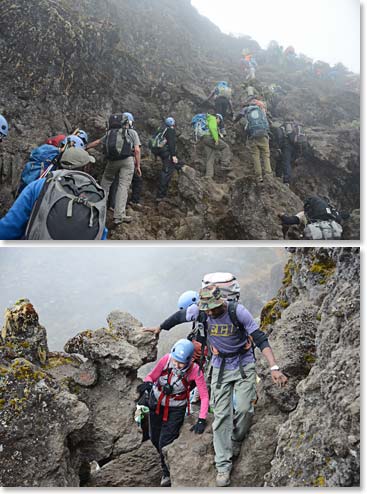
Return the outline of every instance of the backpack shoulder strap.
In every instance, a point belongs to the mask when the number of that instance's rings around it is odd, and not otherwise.
[[[230,301],[228,304],[228,311],[231,321],[235,327],[241,330],[242,331],[246,331],[246,329],[244,325],[238,320],[236,312],[237,310],[238,302],[234,301]]]
[[[50,176],[52,177],[47,178],[35,203],[31,213],[30,218],[27,225],[24,239],[28,241],[28,235],[40,209],[42,202],[43,199],[52,181],[54,180],[53,175]]]

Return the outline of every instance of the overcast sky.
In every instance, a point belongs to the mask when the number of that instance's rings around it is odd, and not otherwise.
[[[224,33],[242,34],[249,35],[260,44],[262,48],[266,48],[270,40],[274,39],[284,46],[293,45],[298,53],[303,53],[315,60],[322,60],[332,65],[341,62],[351,70],[360,73],[360,0],[258,0],[254,3],[247,0],[190,0],[199,12],[207,17],[219,27]]]

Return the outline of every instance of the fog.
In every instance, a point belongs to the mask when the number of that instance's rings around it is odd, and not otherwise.
[[[277,40],[284,48],[293,44],[297,53],[303,53],[315,60],[321,60],[333,65],[340,62],[354,72],[360,73],[360,2],[356,0],[275,0],[258,0],[254,3],[236,0],[192,0],[192,4],[203,15],[207,17],[225,33],[239,35],[248,35],[258,42],[262,48],[266,48],[270,40]]]
[[[61,350],[68,339],[83,330],[106,326],[106,316],[115,309],[129,312],[146,326],[156,326],[177,309],[177,299],[182,292],[189,289],[199,290],[204,273],[216,271],[233,272],[241,284],[241,300],[254,316],[258,316],[263,304],[275,294],[280,285],[282,268],[287,258],[286,250],[281,248],[193,247],[87,247],[50,247],[24,248],[0,247],[0,314],[20,298],[29,298],[39,315],[40,323],[46,328],[50,350]],[[172,337],[180,336],[186,329],[172,330]],[[164,340],[165,335],[162,339],[160,353],[167,350]]]

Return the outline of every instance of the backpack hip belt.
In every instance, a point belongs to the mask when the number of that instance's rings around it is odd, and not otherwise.
[[[252,345],[248,340],[243,348],[235,352],[229,353],[224,353],[219,351],[212,347],[213,354],[218,356],[221,358],[221,362],[219,370],[218,379],[216,384],[216,388],[219,389],[222,382],[225,367],[226,359],[231,358],[242,355],[248,352]],[[242,365],[239,361],[239,368],[242,379],[246,379],[246,375]]]

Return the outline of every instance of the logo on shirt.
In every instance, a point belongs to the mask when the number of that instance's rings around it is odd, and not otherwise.
[[[209,335],[211,336],[222,337],[226,337],[231,336],[236,333],[235,332],[236,329],[234,325],[226,323],[227,324],[210,324],[209,327]]]

